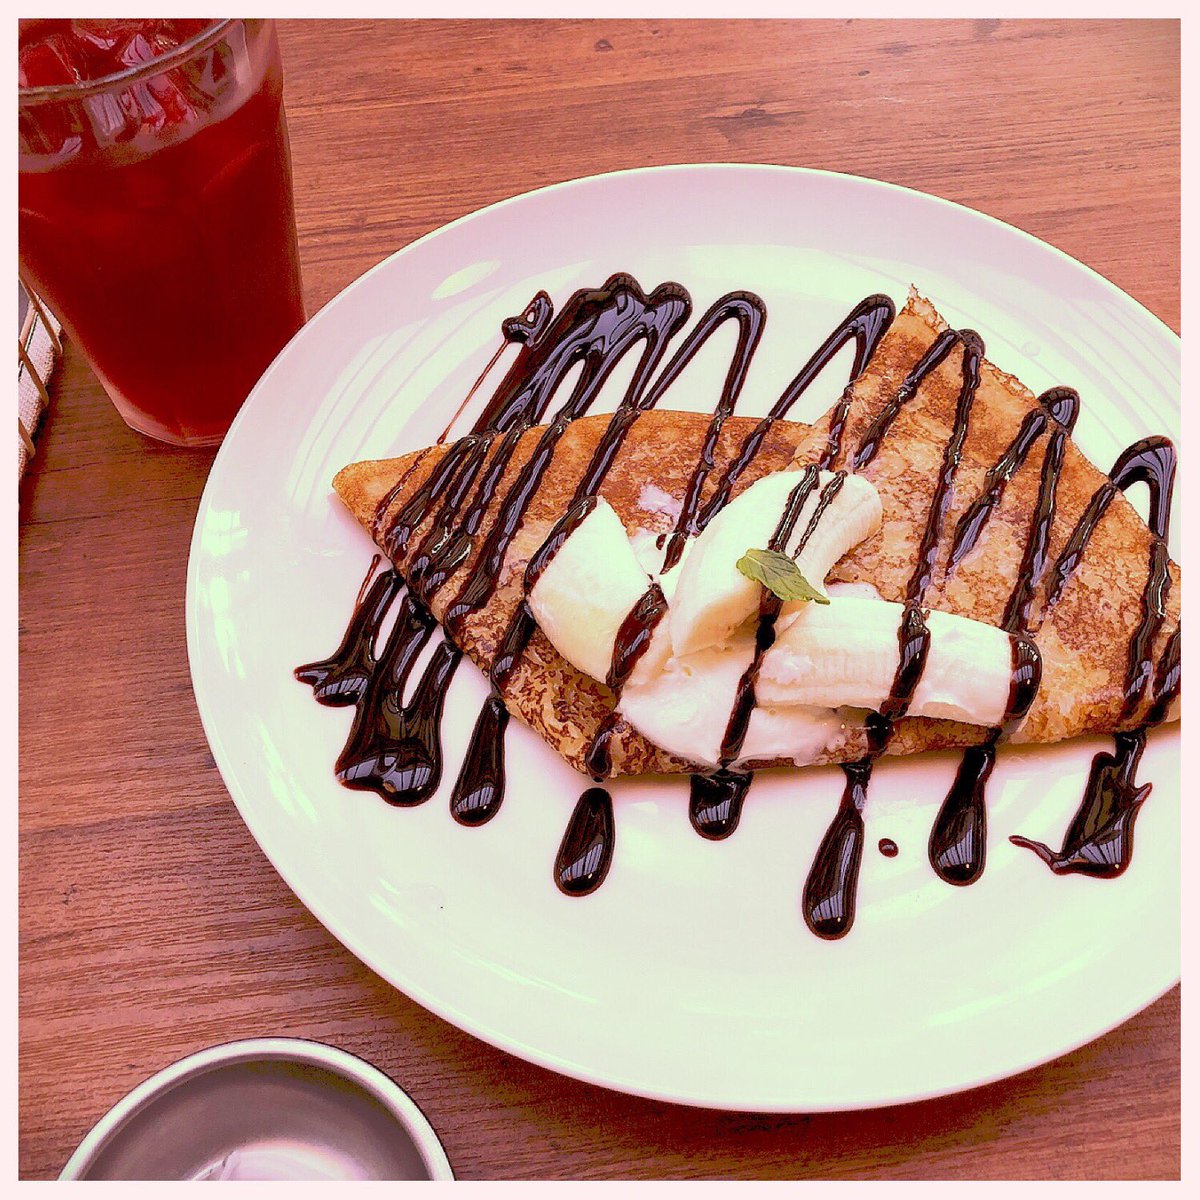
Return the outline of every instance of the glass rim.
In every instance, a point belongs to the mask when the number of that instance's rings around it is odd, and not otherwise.
[[[118,85],[125,86],[144,78],[161,74],[214,43],[234,24],[242,18],[222,18],[214,21],[196,34],[166,53],[140,64],[90,80],[68,84],[43,85],[18,88],[19,107],[64,100],[76,100],[107,91]]]

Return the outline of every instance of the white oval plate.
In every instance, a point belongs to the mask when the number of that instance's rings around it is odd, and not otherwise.
[[[710,165],[643,170],[585,179],[520,196],[452,223],[385,260],[328,304],[280,355],[242,409],[215,462],[198,515],[188,575],[188,646],[199,709],[220,771],[254,837],[300,898],[361,960],[432,1011],[495,1045],[558,1071],[633,1093],[734,1110],[816,1111],[882,1105],[950,1092],[1014,1073],[1068,1051],[1123,1021],[1168,989],[1179,976],[1178,727],[1153,734],[1140,773],[1156,787],[1139,820],[1133,866],[1116,882],[1056,876],[1006,839],[1014,831],[1056,843],[1079,801],[1091,757],[1107,740],[1003,751],[989,790],[991,838],[987,871],[975,887],[953,889],[933,876],[925,850],[930,825],[955,770],[953,755],[884,763],[871,789],[857,923],[842,942],[810,936],[798,911],[801,886],[841,791],[840,771],[822,770],[759,777],[736,835],[721,844],[703,841],[689,828],[685,779],[618,782],[615,861],[605,886],[583,900],[557,893],[550,864],[583,781],[523,725],[508,730],[509,796],[491,824],[471,830],[453,822],[445,802],[486,687],[473,665],[462,666],[447,700],[443,792],[423,807],[404,811],[337,785],[331,772],[352,714],[318,707],[291,670],[337,645],[373,548],[330,493],[330,477],[344,464],[428,445],[442,429],[499,342],[499,325],[544,288],[558,301],[623,269],[649,287],[673,279],[689,288],[698,312],[727,289],[749,288],[766,298],[769,322],[739,411],[759,415],[828,330],[865,294],[885,290],[901,303],[911,280],[955,323],[980,330],[991,358],[1035,389],[1068,382],[1085,398],[1076,439],[1101,467],[1140,434],[1178,434],[1179,340],[1144,309],[1097,274],[1024,233],[951,203],[866,179],[777,167]],[[711,407],[728,351],[723,334],[674,391],[671,405]],[[815,418],[841,389],[830,375],[807,396],[801,417]],[[894,860],[875,851],[883,835],[900,843]]]

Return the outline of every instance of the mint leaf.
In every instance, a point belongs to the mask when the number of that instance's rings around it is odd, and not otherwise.
[[[830,604],[829,599],[807,581],[794,560],[787,555],[773,550],[751,548],[736,563],[737,569],[746,577],[768,588],[782,601],[810,601],[825,605]]]

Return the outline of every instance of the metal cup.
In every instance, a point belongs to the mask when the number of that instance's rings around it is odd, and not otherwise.
[[[453,1179],[453,1173],[438,1137],[414,1101],[381,1071],[344,1051],[314,1042],[294,1039],[255,1039],[218,1045],[183,1059],[143,1082],[115,1105],[86,1136],[63,1170],[61,1179],[175,1180],[198,1179],[286,1180],[394,1180]]]

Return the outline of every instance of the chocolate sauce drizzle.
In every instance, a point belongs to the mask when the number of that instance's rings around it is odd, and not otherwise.
[[[766,587],[760,589],[760,600],[752,661],[739,679],[731,712],[721,741],[719,767],[724,770],[740,756],[756,701],[756,685],[763,658],[774,643],[776,622],[782,609],[782,600]],[[817,467],[811,466],[803,471],[798,482],[790,491],[777,524],[768,543],[768,549],[780,553],[784,552],[804,507],[817,485],[819,478]],[[794,553],[798,556],[824,510],[824,506],[840,489],[845,477],[840,473],[825,489],[806,531]]]
[[[297,669],[295,675],[299,681],[311,685],[316,702],[329,707],[341,707],[359,703],[365,694],[376,667],[373,642],[388,610],[402,589],[402,582],[393,570],[372,579],[380,560],[377,554],[373,559],[360,591],[353,614],[338,649],[329,658],[311,663]]]
[[[410,806],[421,803],[436,791],[441,777],[440,739],[437,735],[447,683],[461,655],[444,641],[435,648],[431,662],[407,704],[402,699],[414,662],[430,638],[436,624],[430,612],[407,594],[401,602],[396,622],[357,707],[349,738],[335,765],[336,776],[347,788],[375,791],[393,805]]]
[[[1115,751],[1094,756],[1083,800],[1067,829],[1060,851],[1019,835],[1010,836],[1011,843],[1032,851],[1057,874],[1079,873],[1107,879],[1123,874],[1132,859],[1135,819],[1151,790],[1151,784],[1138,785],[1136,778],[1149,728],[1163,721],[1179,692],[1181,628],[1175,629],[1156,665],[1150,651],[1163,626],[1171,583],[1166,540],[1169,534],[1171,500],[1177,469],[1177,453],[1166,438],[1150,437],[1137,441],[1118,457],[1108,480],[1093,496],[1053,568],[1045,612],[1058,602],[1102,516],[1116,494],[1141,481],[1147,484],[1150,494],[1149,525],[1152,535],[1141,617],[1130,641],[1121,720],[1132,720],[1149,692],[1150,702],[1141,725],[1115,734]]]
[[[717,841],[731,835],[739,823],[743,804],[752,779],[750,772],[729,771],[729,765],[740,757],[755,704],[755,690],[763,658],[775,641],[775,627],[782,608],[782,600],[764,587],[761,594],[752,661],[739,680],[732,709],[721,743],[719,769],[710,775],[692,775],[689,812],[692,825],[701,836]],[[818,467],[810,465],[790,492],[768,546],[772,550],[784,552],[800,516],[819,479]],[[791,553],[794,559],[802,552],[827,509],[844,485],[845,473],[838,471],[822,489],[802,536]]]
[[[842,799],[833,821],[821,843],[804,888],[801,911],[810,930],[819,937],[833,940],[845,935],[853,923],[864,836],[863,813],[875,760],[886,750],[895,722],[904,716],[921,681],[931,642],[922,603],[933,577],[938,544],[969,426],[984,349],[982,340],[975,332],[946,330],[936,340],[865,433],[854,456],[856,470],[872,460],[903,406],[918,390],[922,381],[946,359],[956,344],[962,345],[962,378],[952,432],[943,453],[917,555],[917,561],[906,588],[905,603],[898,631],[899,659],[892,685],[878,712],[869,713],[866,721],[868,752],[860,761],[844,764],[845,783]]]
[[[662,389],[646,390],[649,382],[675,334],[691,313],[691,299],[679,285],[665,283],[647,298],[631,277],[612,276],[598,296],[596,317],[580,352],[584,366],[574,391],[545,431],[500,506],[495,523],[473,571],[446,612],[444,622],[449,636],[455,636],[461,622],[485,603],[494,588],[508,548],[570,421],[584,414],[625,353],[640,342],[646,344],[625,395],[608,424],[577,487],[573,504],[529,566],[533,585],[570,533],[595,507],[595,496],[635,419],[655,404]],[[484,798],[487,802],[477,810],[478,824],[494,815],[503,799],[502,727],[498,718],[505,686],[536,626],[527,603],[523,600],[505,632],[501,652],[491,671],[492,692],[473,733],[468,753],[454,793]],[[600,295],[610,293],[608,308]]]
[[[853,339],[854,351],[850,376],[841,396],[830,429],[827,448],[816,468],[827,470],[836,457],[850,406],[852,390],[894,319],[895,309],[889,297],[877,293],[862,300],[827,338],[796,375],[766,417],[745,438],[703,510],[693,518],[693,511],[700,492],[690,488],[676,530],[702,531],[718,510],[729,501],[734,486],[754,459],[774,423],[784,418],[837,353]],[[713,773],[691,776],[690,817],[692,825],[701,836],[715,840],[730,836],[737,827],[752,777],[750,772],[730,770],[724,764]],[[746,704],[753,705],[753,686],[766,646],[761,653],[756,650],[751,679],[739,681],[738,698],[729,724],[736,727],[743,719],[737,710]],[[756,635],[756,644],[770,633],[772,642],[777,612]],[[706,443],[706,455],[716,443],[712,429]],[[732,745],[731,731],[728,725],[721,742]],[[668,555],[663,570],[678,561]],[[744,717],[748,729],[749,712]]]
[[[615,692],[619,693],[648,647],[654,631],[667,612],[667,603],[659,583],[653,582],[623,621],[615,637],[611,665],[606,678],[606,685]]]
[[[952,786],[943,803],[931,831],[928,847],[930,864],[941,879],[958,887],[975,883],[982,874],[986,863],[987,832],[986,785],[994,769],[997,742],[1023,718],[1035,699],[1041,677],[1040,653],[1029,634],[1030,610],[1035,591],[1044,573],[1066,441],[1078,417],[1079,396],[1072,388],[1054,388],[1038,397],[1039,407],[1028,414],[1016,438],[988,476],[983,496],[967,510],[959,524],[946,572],[948,577],[967,555],[998,502],[997,482],[1012,477],[1007,465],[1019,454],[1023,460],[1042,431],[1053,424],[1043,459],[1038,490],[1021,563],[1000,624],[1013,638],[1013,663],[1010,691],[1002,724],[989,730],[983,743],[965,750]],[[1036,427],[1037,435],[1025,445],[1029,430]]]
[[[657,403],[712,335],[727,322],[737,322],[737,344],[673,530],[659,539],[664,573],[731,497],[768,435],[844,345],[855,343],[850,378],[831,416],[825,448],[791,493],[769,545],[784,552],[819,476],[842,458],[855,385],[896,315],[892,301],[881,294],[866,298],[833,330],[718,473],[716,455],[723,427],[733,413],[765,324],[765,306],[749,292],[729,292],[702,316],[659,372],[668,348],[691,314],[691,300],[680,285],[666,283],[647,296],[632,277],[617,273],[598,289],[575,292],[557,314],[545,292],[503,325],[504,341],[456,414],[461,414],[508,343],[521,349],[469,434],[456,440],[398,513],[393,509],[423,457],[419,456],[377,507],[372,532],[393,561],[405,556],[417,528],[430,521],[402,576],[394,567],[376,576],[374,559],[336,653],[295,671],[321,705],[355,707],[352,729],[334,770],[345,787],[374,791],[396,806],[420,804],[436,791],[443,773],[439,724],[446,690],[462,656],[456,644],[465,624],[490,598],[509,548],[569,423],[586,413],[624,355],[640,348],[632,379],[583,473],[571,504],[526,568],[526,596],[577,525],[595,509],[604,481],[633,423]],[[1150,656],[1164,622],[1171,581],[1165,542],[1176,459],[1168,440],[1149,437],[1128,448],[1087,507],[1055,562],[1047,567],[1058,477],[1079,404],[1076,392],[1061,387],[1042,394],[955,527],[945,569],[947,578],[966,560],[1035,444],[1049,433],[1021,568],[1001,621],[1013,644],[1012,683],[1002,723],[966,752],[930,837],[930,859],[941,878],[962,885],[979,878],[986,856],[985,784],[994,766],[996,744],[1023,718],[1036,696],[1041,672],[1033,605],[1044,576],[1046,595],[1037,626],[1059,601],[1113,497],[1137,481],[1150,485],[1152,542],[1140,622],[1129,647],[1123,718],[1147,708],[1140,726],[1116,735],[1115,753],[1096,756],[1084,800],[1058,852],[1016,836],[1056,872],[1116,876],[1129,865],[1135,817],[1151,788],[1135,782],[1148,728],[1164,719],[1180,688],[1180,631],[1176,629],[1156,663]],[[961,347],[962,379],[952,431],[945,447],[898,630],[899,664],[887,697],[867,720],[868,754],[844,766],[845,790],[804,885],[802,911],[810,930],[826,939],[842,938],[853,925],[864,835],[863,816],[872,770],[920,683],[930,643],[923,600],[932,581],[978,383],[984,344],[971,330],[941,332],[847,455],[854,471],[870,464],[902,410],[928,377]],[[491,685],[451,794],[451,813],[463,825],[481,825],[496,815],[504,796],[505,690],[536,627],[524,600],[506,628],[490,674]],[[699,835],[717,841],[735,832],[752,775],[735,769],[753,713],[758,670],[772,644],[781,604],[766,588],[760,602],[753,659],[742,677],[722,741],[719,769],[691,779],[690,819]],[[604,881],[615,847],[612,799],[602,786],[583,792],[566,829],[553,869],[556,884],[567,896],[587,895]],[[658,583],[651,581],[618,630],[606,683],[616,698],[585,755],[597,782],[612,773],[610,743],[619,726],[619,695],[668,608]],[[444,614],[444,632],[406,702],[410,675],[437,626],[428,606],[473,555],[486,515],[496,516]],[[523,435],[543,420],[562,384],[577,366],[578,379],[503,492],[501,487]],[[798,555],[844,481],[844,470],[826,484],[792,555]],[[381,628],[394,608],[395,624],[379,650]],[[895,843],[881,839],[880,853],[895,855]]]

